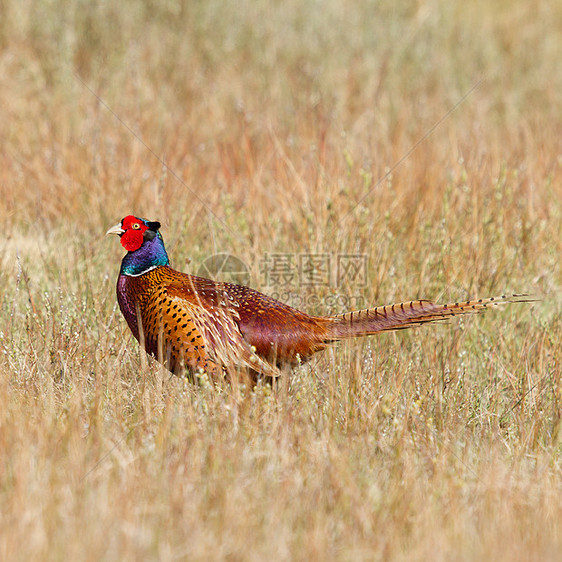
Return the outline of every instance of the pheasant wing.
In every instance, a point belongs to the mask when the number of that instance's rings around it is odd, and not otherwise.
[[[204,294],[180,282],[173,282],[164,287],[166,304],[163,314],[163,325],[172,326],[172,332],[169,337],[178,344],[186,346],[183,355],[189,355],[191,345],[198,345],[198,352],[203,350],[212,362],[227,370],[247,369],[269,377],[278,377],[279,370],[255,354],[255,350],[244,338],[239,327],[239,313],[226,293],[222,299],[216,288],[208,288]]]

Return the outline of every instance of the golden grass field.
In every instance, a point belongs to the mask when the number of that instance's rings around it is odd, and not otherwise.
[[[562,558],[562,268],[562,5],[558,2],[417,1],[339,2],[335,0],[140,2],[0,0],[0,282],[0,560],[457,560],[554,561]],[[123,249],[103,233],[130,212],[160,222],[174,267],[194,273],[206,257],[226,251],[250,265],[253,287],[270,292],[284,288],[265,286],[259,267],[267,254],[367,255],[366,284],[292,288],[298,295],[318,297],[308,312],[328,312],[328,296],[354,296],[370,306],[423,297],[443,301],[527,291],[541,302],[511,305],[476,317],[337,345],[273,389],[197,386],[171,376],[141,352],[116,307],[115,284]]]

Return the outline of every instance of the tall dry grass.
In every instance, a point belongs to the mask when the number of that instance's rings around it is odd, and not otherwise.
[[[562,552],[561,345],[562,157],[562,7],[552,2],[303,2],[60,2],[0,1],[0,213],[2,217],[0,317],[0,559],[9,560],[82,559],[374,560],[557,560]],[[296,287],[300,294],[320,296],[310,312],[323,312],[329,295],[354,295],[376,304],[417,297],[446,299],[518,291],[541,295],[540,304],[514,306],[473,319],[338,346],[301,369],[277,389],[197,388],[168,374],[141,354],[115,307],[114,285],[122,249],[102,236],[107,228],[130,212],[160,220],[174,266],[188,272],[217,250],[234,254],[250,265],[254,286],[260,288],[259,264],[266,253],[366,253],[368,286]]]

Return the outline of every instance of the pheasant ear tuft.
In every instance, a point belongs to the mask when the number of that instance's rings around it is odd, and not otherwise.
[[[161,226],[160,222],[156,221],[152,222],[148,222],[146,223],[150,231],[151,230],[157,232],[160,228]]]

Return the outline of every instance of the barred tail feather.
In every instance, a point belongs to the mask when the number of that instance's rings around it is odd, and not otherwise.
[[[534,302],[535,299],[526,294],[514,294],[446,304],[436,304],[427,300],[417,300],[350,312],[330,317],[331,322],[328,326],[329,336],[326,341],[334,341],[347,338],[365,336],[387,331],[410,328],[421,324],[445,320],[451,317],[459,315],[477,313],[494,306],[518,302]]]

